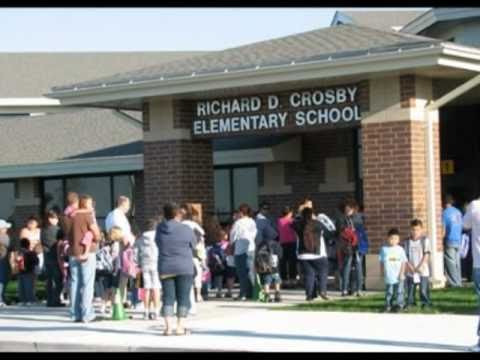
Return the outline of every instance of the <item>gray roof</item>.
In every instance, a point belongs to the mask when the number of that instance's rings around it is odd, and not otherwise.
[[[340,11],[339,14],[344,15],[351,20],[353,25],[365,26],[381,30],[393,30],[392,27],[402,27],[425,12],[426,11],[400,11]]]
[[[1,71],[0,92],[0,97],[38,97],[48,92],[54,84],[76,82],[108,75],[113,72],[128,71],[187,57],[197,54],[204,54],[204,52],[95,52],[71,52],[67,53],[57,52],[34,52],[16,53],[0,52],[0,67]]]
[[[353,25],[341,25],[301,33],[289,36],[228,49],[148,67],[137,71],[126,72],[94,80],[53,87],[53,94],[48,95],[54,97],[56,91],[72,91],[76,89],[101,87],[103,83],[107,85],[127,84],[131,81],[143,81],[165,79],[191,75],[192,73],[201,74],[223,73],[227,69],[231,71],[245,69],[253,69],[258,65],[262,66],[273,65],[289,65],[293,60],[297,63],[322,60],[330,58],[334,59],[364,54],[368,52],[377,53],[392,51],[402,48],[426,47],[441,42],[435,39],[389,31],[383,31],[371,28]]]
[[[0,154],[0,162],[1,166],[10,165],[25,165],[51,163],[59,160],[141,154],[143,153],[143,134],[141,124],[136,124],[119,116],[114,115],[112,110],[79,110],[66,113],[60,113],[42,116],[35,116],[19,117],[13,116],[0,118],[0,142],[3,150]]]

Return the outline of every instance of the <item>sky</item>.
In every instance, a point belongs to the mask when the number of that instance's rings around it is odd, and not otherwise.
[[[329,26],[337,8],[108,8],[0,8],[0,52],[67,51],[159,51],[218,50]]]

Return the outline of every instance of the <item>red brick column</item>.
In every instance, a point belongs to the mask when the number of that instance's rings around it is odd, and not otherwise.
[[[401,233],[402,239],[408,236],[410,219],[421,218],[427,230],[427,200],[426,183],[427,179],[426,162],[425,126],[423,121],[399,121],[394,122],[362,124],[363,159],[364,198],[366,222],[371,243],[371,252],[377,253],[385,238],[388,229],[392,227],[398,227]],[[440,231],[440,215],[441,211],[439,159],[439,127],[435,124],[434,132],[436,171],[436,211],[437,227]],[[441,241],[437,241],[437,249],[441,250]]]
[[[210,141],[206,140],[170,140],[166,141],[144,142],[144,213],[145,219],[160,213],[164,204],[169,201],[201,203],[204,214],[213,212],[214,202],[213,177],[213,153]]]

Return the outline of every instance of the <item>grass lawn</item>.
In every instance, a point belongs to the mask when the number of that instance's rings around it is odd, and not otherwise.
[[[469,315],[478,313],[477,297],[471,283],[461,288],[436,289],[431,291],[431,299],[434,306],[430,309],[422,310],[420,306],[415,307],[413,306],[402,312],[405,313],[442,314],[462,314]],[[315,301],[312,303],[306,303],[276,308],[273,310],[280,310],[323,311],[360,312],[368,312],[379,313],[383,311],[384,307],[384,293],[381,294],[369,295],[359,298],[348,297],[336,300],[324,301]],[[418,300],[419,293],[417,288],[417,304],[421,303]]]
[[[17,303],[19,299],[18,298],[18,294],[17,287],[18,285],[17,280],[10,280],[7,285],[7,287],[5,295],[7,303]],[[45,285],[46,285],[45,281],[39,280],[37,280],[35,285],[36,285],[35,293],[38,300],[42,300],[46,299],[46,290]]]

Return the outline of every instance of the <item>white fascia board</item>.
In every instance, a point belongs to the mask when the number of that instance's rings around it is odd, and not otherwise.
[[[447,57],[441,57],[440,59],[439,57],[437,64],[441,66],[445,66],[445,67],[465,70],[475,72],[480,72],[480,63],[474,63],[466,61],[462,61],[455,58]]]
[[[18,114],[41,113],[56,113],[60,112],[71,111],[73,107],[67,107],[63,106],[60,100],[56,99],[49,98],[43,97],[38,98],[0,98],[0,114]]]
[[[291,65],[285,65],[253,70],[234,71],[220,74],[191,76],[168,80],[151,81],[129,85],[120,85],[103,88],[81,89],[74,91],[52,93],[47,95],[60,99],[63,104],[69,105],[92,104],[103,102],[159,96],[163,96],[201,91],[216,90],[234,87],[251,86],[293,81],[317,79],[408,69],[436,65],[437,56],[443,51],[438,47],[425,48],[391,52],[386,54],[373,54],[334,60],[327,60]]]
[[[130,171],[138,171],[143,170],[143,154],[128,156],[120,156],[105,158],[77,159],[57,161],[52,163],[19,165],[12,165],[0,166],[0,179],[9,179],[31,177],[42,177],[66,175],[92,174],[99,173],[119,172]]]

